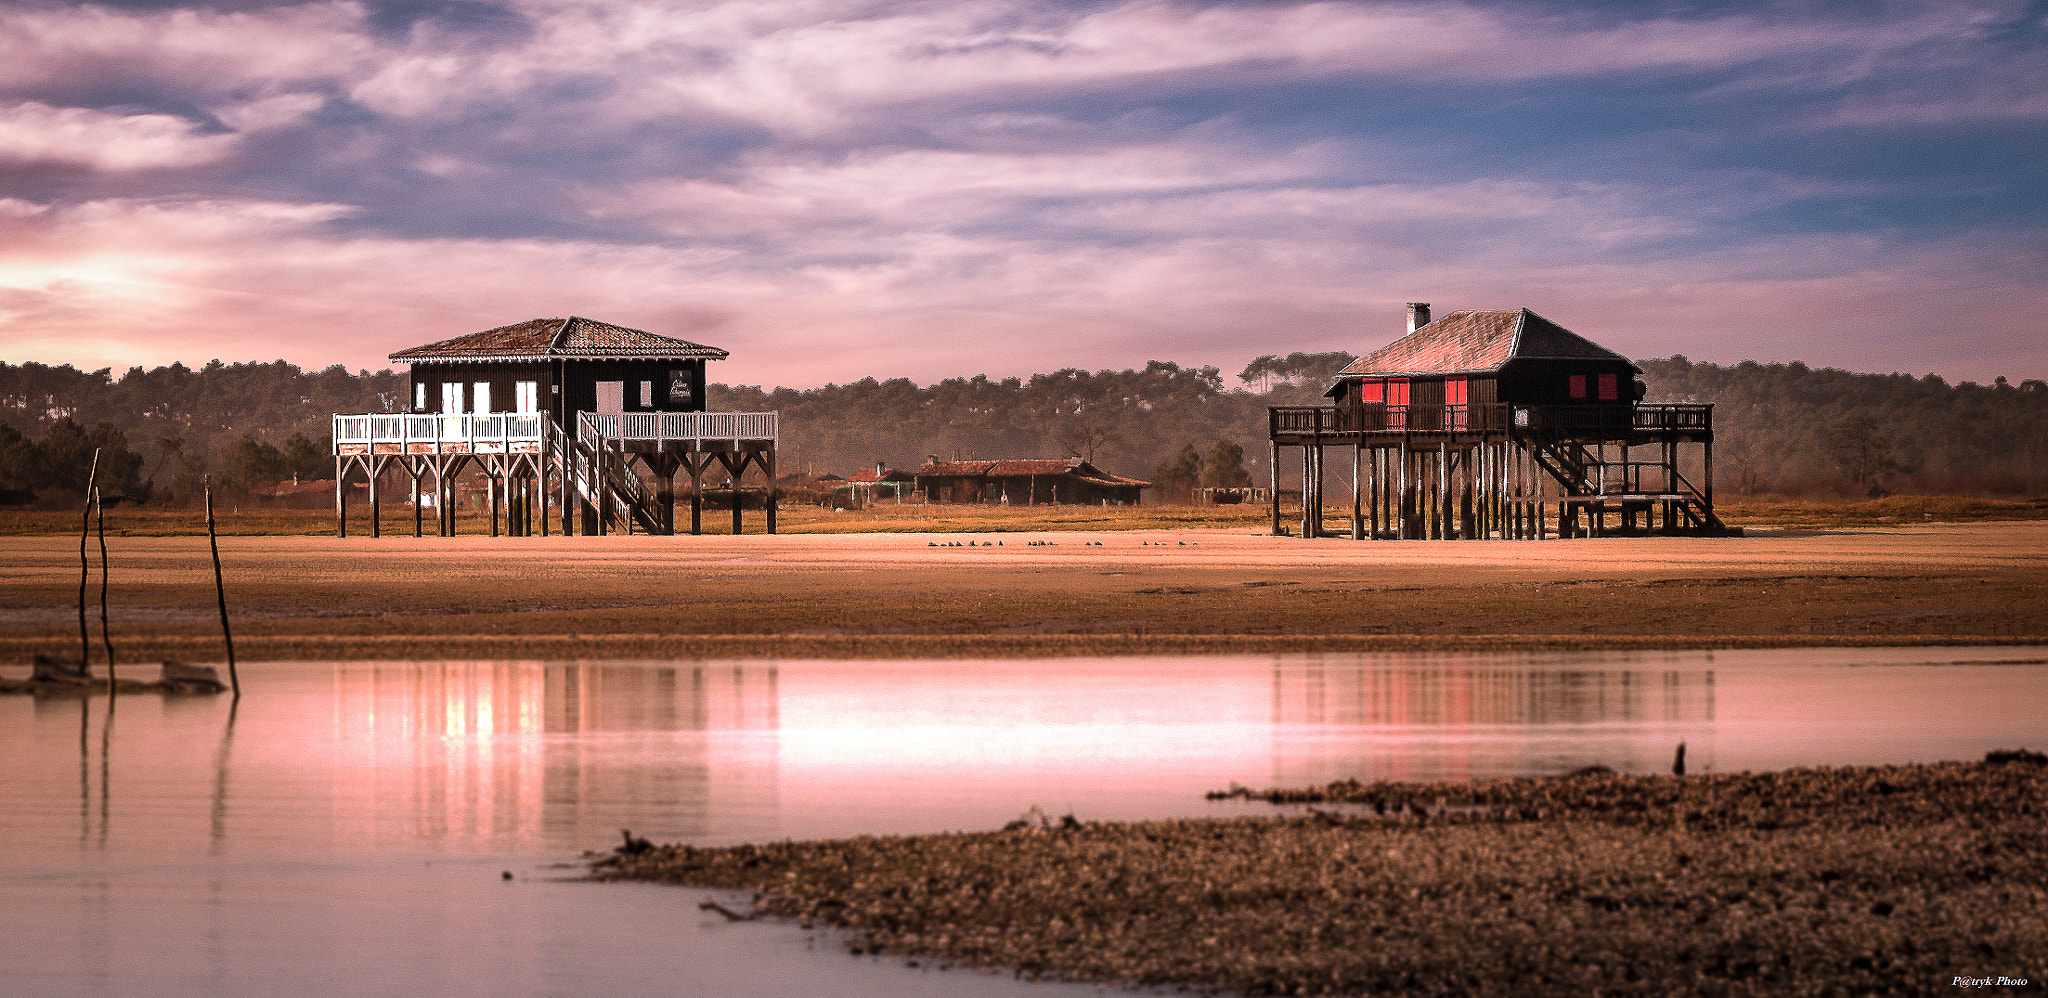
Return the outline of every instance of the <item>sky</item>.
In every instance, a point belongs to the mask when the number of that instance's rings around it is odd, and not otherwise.
[[[713,380],[776,386],[1138,367],[1153,359],[1237,370],[1259,354],[1373,350],[1405,332],[1405,301],[1451,309],[1526,307],[1628,356],[1781,362],[1974,380],[2048,378],[2048,1],[1237,3],[796,0],[677,3],[464,0],[77,4],[14,0],[0,7],[0,360],[111,368],[265,360],[382,369],[391,351],[533,317],[579,314],[729,349]]]

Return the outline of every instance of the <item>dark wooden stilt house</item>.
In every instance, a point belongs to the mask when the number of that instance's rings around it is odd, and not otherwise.
[[[410,479],[416,536],[425,504],[437,509],[438,533],[453,534],[455,481],[472,468],[485,479],[492,534],[498,534],[501,512],[507,533],[549,532],[548,506],[559,511],[561,532],[595,534],[615,530],[674,533],[675,476],[690,472],[691,533],[702,533],[703,479],[715,461],[736,485],[732,503],[733,533],[742,531],[739,485],[751,464],[765,472],[767,530],[774,533],[777,413],[705,413],[705,363],[728,356],[725,350],[578,317],[531,320],[395,352],[389,359],[411,365],[409,413],[334,416],[338,530],[347,535],[347,483],[357,474],[368,480],[372,536],[380,532],[378,481],[394,470]]]
[[[1408,335],[1351,363],[1327,391],[1331,406],[1271,408],[1270,421],[1274,473],[1273,530],[1283,534],[1277,475],[1282,447],[1300,447],[1303,469],[1301,533],[1326,537],[1326,456],[1331,447],[1350,450],[1352,505],[1349,535],[1356,539],[1534,538],[1615,533],[1727,534],[1713,510],[1711,405],[1645,405],[1638,369],[1627,359],[1525,309],[1460,310],[1432,322],[1427,303],[1411,303]]]

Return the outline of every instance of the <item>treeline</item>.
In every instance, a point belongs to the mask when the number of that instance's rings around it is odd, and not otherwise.
[[[135,366],[116,379],[110,368],[87,372],[64,366],[0,364],[0,490],[81,490],[94,447],[102,448],[101,491],[112,497],[182,501],[195,495],[204,476],[212,473],[217,488],[250,488],[298,476],[309,480],[333,478],[330,435],[332,413],[394,411],[404,400],[405,376],[392,371],[352,373],[338,365],[310,373],[286,362],[226,364],[216,360],[196,370],[177,364],[147,370]]]
[[[1140,370],[1108,371],[1061,370],[1024,379],[961,378],[921,387],[906,379],[868,380],[807,390],[711,385],[706,400],[712,410],[780,410],[784,469],[844,473],[879,464],[911,471],[933,457],[945,460],[1080,456],[1109,473],[1157,481],[1170,494],[1182,494],[1223,474],[1237,484],[1265,472],[1262,443],[1267,437],[1267,405],[1313,402],[1325,381],[1280,382],[1265,394],[1228,386],[1215,366],[1187,368],[1157,360]],[[1203,475],[1212,464],[1221,470]]]
[[[1313,404],[1349,354],[1299,354],[1259,357],[1229,382],[1219,368],[1158,361],[1125,371],[1067,369],[1020,379],[957,378],[922,387],[906,379],[869,380],[805,390],[712,384],[706,401],[713,410],[781,410],[783,471],[845,474],[877,463],[912,470],[927,459],[1083,456],[1109,473],[1155,480],[1167,497],[1198,487],[1267,481],[1267,406]],[[1950,384],[1936,376],[1869,375],[1790,364],[1697,365],[1680,356],[1642,362],[1652,402],[1715,402],[1717,475],[1723,493],[1791,495],[1903,490],[2048,494],[2048,384]],[[331,477],[328,436],[331,413],[396,411],[404,405],[404,376],[393,372],[305,371],[284,362],[227,365],[216,361],[196,370],[179,365],[113,375],[37,364],[0,365],[0,490],[79,489],[93,446],[102,448],[102,487],[108,494],[187,498],[202,474],[244,488],[277,479]]]
[[[1988,386],[1966,381],[1952,385],[1936,375],[1862,374],[1804,365],[1744,362],[1731,366],[1692,363],[1682,356],[1641,362],[1651,402],[1714,402],[1717,473],[1722,489],[1744,495],[1875,494],[1900,491],[2048,495],[2048,383],[2031,379],[2014,386],[2001,376]]]

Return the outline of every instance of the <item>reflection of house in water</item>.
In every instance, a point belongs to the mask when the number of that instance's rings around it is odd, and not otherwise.
[[[1688,756],[1696,770],[1712,768],[1711,727],[1714,717],[1714,679],[1712,671],[1644,668],[1572,668],[1534,660],[1526,667],[1503,666],[1501,655],[1447,655],[1389,656],[1380,664],[1326,665],[1316,659],[1275,666],[1272,683],[1272,721],[1280,732],[1300,725],[1371,730],[1367,755],[1343,760],[1319,749],[1303,753],[1275,745],[1275,784],[1319,783],[1342,779],[1460,779],[1502,771],[1555,772],[1597,763],[1625,771],[1656,772],[1668,767],[1675,743],[1691,734]]]
[[[343,750],[362,754],[339,769],[338,818],[366,838],[405,837],[610,844],[623,826],[645,835],[673,838],[701,833],[710,810],[773,809],[776,762],[773,739],[760,739],[756,752],[708,742],[773,729],[777,723],[776,670],[703,665],[664,667],[521,663],[343,664],[336,669],[336,725]],[[644,746],[644,752],[591,747],[590,734],[612,734]],[[386,821],[425,822],[431,827],[384,828]]]

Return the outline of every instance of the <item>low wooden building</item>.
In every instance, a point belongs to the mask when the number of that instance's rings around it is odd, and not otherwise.
[[[1652,532],[1714,535],[1730,533],[1713,513],[1712,405],[1643,405],[1646,388],[1628,359],[1526,309],[1463,309],[1432,321],[1428,303],[1410,303],[1408,334],[1356,360],[1341,372],[1325,394],[1334,404],[1323,407],[1273,407],[1269,414],[1274,463],[1274,533],[1283,533],[1276,477],[1283,447],[1300,447],[1303,467],[1302,534],[1325,536],[1327,451],[1350,450],[1352,503],[1349,534],[1355,538],[1510,538]]]
[[[713,413],[704,411],[705,364],[729,356],[723,349],[579,317],[528,320],[394,352],[389,359],[410,365],[409,412],[335,415],[336,501],[340,533],[347,535],[347,483],[353,475],[368,480],[372,535],[380,531],[378,481],[395,470],[410,479],[416,535],[422,508],[437,508],[440,534],[453,534],[456,480],[467,471],[482,477],[494,535],[502,517],[508,533],[549,532],[548,506],[557,508],[563,533],[674,532],[675,480],[680,471],[689,471],[692,533],[701,532],[704,478],[715,463],[736,486],[753,466],[766,475],[767,530],[774,533],[777,413]],[[743,502],[733,501],[733,532],[740,533]]]
[[[1138,505],[1149,482],[1111,475],[1079,457],[1049,460],[1029,459],[939,461],[933,457],[915,473],[916,490],[930,503],[1131,505]]]
[[[887,467],[878,463],[875,467],[862,469],[846,477],[839,485],[850,493],[856,507],[868,505],[881,500],[901,501],[915,490],[915,477],[913,473]]]

